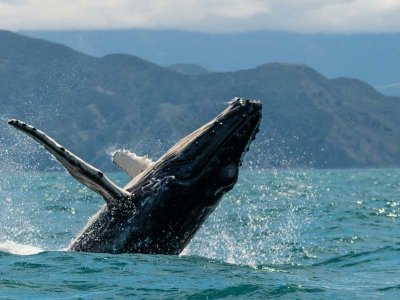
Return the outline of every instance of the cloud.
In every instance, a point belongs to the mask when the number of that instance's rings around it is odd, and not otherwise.
[[[394,0],[96,0],[0,0],[0,28],[12,30],[18,30],[25,29],[29,30],[42,29],[48,30],[69,29],[147,28],[167,28],[213,32],[229,32],[255,30],[278,30],[300,32],[330,32],[335,33],[370,32],[400,32],[400,0]]]

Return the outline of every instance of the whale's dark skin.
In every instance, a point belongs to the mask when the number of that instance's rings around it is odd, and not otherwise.
[[[118,187],[106,178],[102,172],[89,165],[58,144],[42,132],[27,124],[12,119],[9,124],[25,132],[39,142],[63,164],[72,176],[101,195],[107,202],[91,219],[84,229],[70,245],[69,250],[74,251],[120,253],[179,254],[185,247],[209,215],[215,209],[224,193],[232,189],[238,178],[238,171],[243,157],[258,130],[261,118],[261,106],[259,102],[235,98],[221,114],[181,140],[167,152],[153,165],[137,176],[123,189]]]

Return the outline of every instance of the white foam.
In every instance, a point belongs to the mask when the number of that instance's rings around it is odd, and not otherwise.
[[[7,241],[3,242],[0,242],[0,252],[5,252],[18,255],[31,255],[39,253],[44,251],[42,248],[29,245],[20,244],[13,241]]]

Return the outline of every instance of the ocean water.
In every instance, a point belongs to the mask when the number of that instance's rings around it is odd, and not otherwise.
[[[128,254],[119,255],[65,252],[65,248],[103,203],[102,199],[63,172],[13,172],[9,169],[0,173],[0,299],[270,299],[400,299],[400,169],[350,170],[241,170],[239,181],[233,190],[224,197],[216,210],[180,256]],[[123,174],[111,174],[112,179],[123,185],[127,179]]]

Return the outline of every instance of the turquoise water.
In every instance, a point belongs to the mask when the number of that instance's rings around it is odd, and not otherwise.
[[[181,256],[144,255],[134,254],[115,255],[67,252],[63,250],[103,203],[102,199],[78,183],[65,173],[6,172],[0,173],[0,299],[116,299],[121,298],[144,299],[263,299],[268,298],[293,299],[400,299],[400,169],[381,169],[377,170],[324,170],[242,171],[236,188],[224,197],[217,209],[210,217]],[[123,185],[127,178],[121,174],[111,174],[113,179]]]

